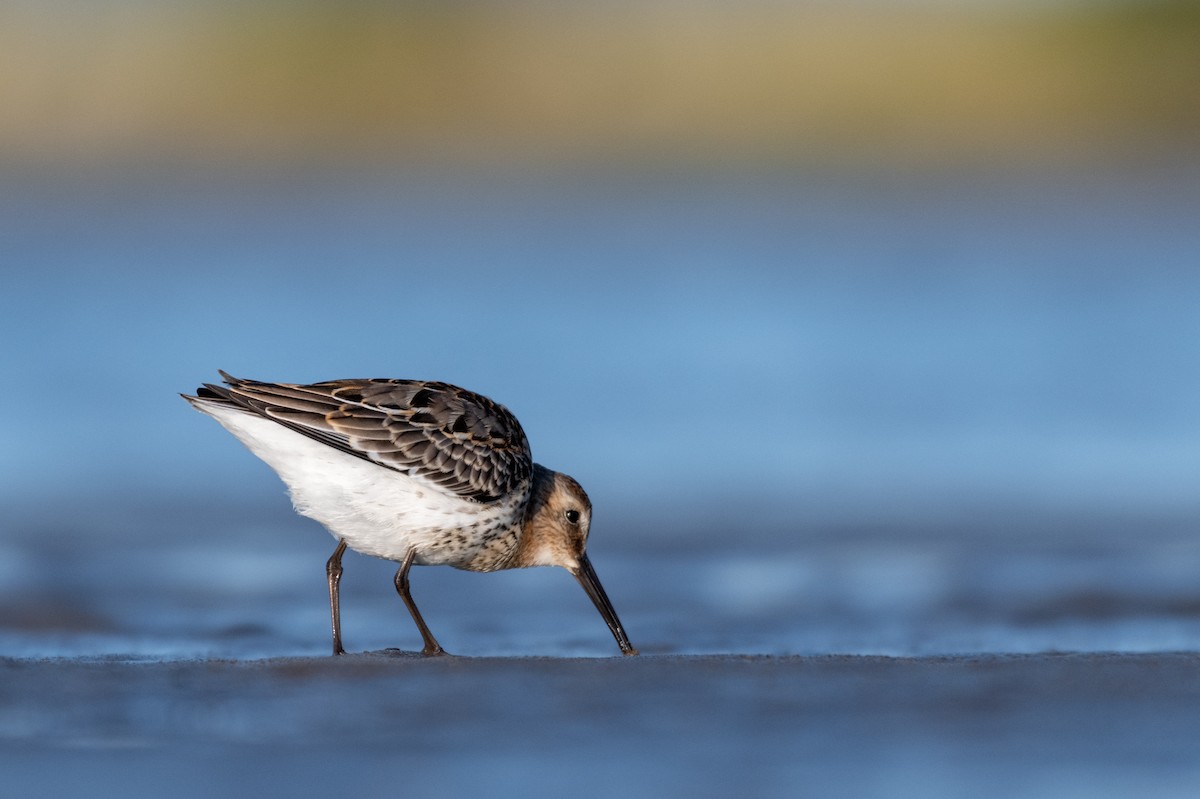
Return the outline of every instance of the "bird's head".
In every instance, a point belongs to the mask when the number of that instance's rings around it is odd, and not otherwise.
[[[586,550],[592,514],[592,505],[586,493],[575,479],[535,464],[531,494],[526,513],[522,537],[512,565],[516,567],[561,566],[574,575],[600,612],[624,655],[634,655],[638,652],[630,643],[611,604],[586,554]]]
[[[535,465],[532,492],[526,512],[524,530],[516,565],[520,567],[543,566],[560,566],[575,572],[585,554],[592,513],[591,502],[582,487],[570,476]]]

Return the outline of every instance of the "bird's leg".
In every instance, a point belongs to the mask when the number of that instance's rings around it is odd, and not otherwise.
[[[421,653],[427,656],[432,656],[446,654],[430,632],[410,594],[408,574],[415,557],[415,549],[409,549],[400,567],[397,571],[394,580],[396,588],[407,607],[424,640],[424,647]]]
[[[341,642],[339,585],[342,574],[341,558],[346,548],[346,543],[343,538],[327,562],[326,567],[332,622],[332,636],[333,652],[334,656],[346,654]]]

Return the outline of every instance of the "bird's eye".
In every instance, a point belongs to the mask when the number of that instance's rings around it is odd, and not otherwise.
[[[577,524],[580,519],[580,512],[574,509],[570,509],[565,512],[565,516],[568,522],[572,524]]]

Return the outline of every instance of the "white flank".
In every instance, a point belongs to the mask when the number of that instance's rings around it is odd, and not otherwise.
[[[194,402],[197,408],[212,416],[262,460],[272,467],[287,485],[296,511],[323,524],[336,539],[345,539],[349,547],[361,553],[395,561],[402,560],[410,548],[417,548],[415,563],[426,565],[454,565],[471,553],[436,545],[441,533],[479,523],[504,512],[447,494],[429,481],[392,470],[335,449],[253,413],[200,399]]]

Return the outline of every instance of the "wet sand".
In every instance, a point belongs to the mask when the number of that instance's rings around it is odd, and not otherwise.
[[[0,659],[0,766],[11,795],[172,796],[336,795],[435,792],[452,795],[691,796],[830,795],[943,796],[1118,796],[1135,792],[1162,797],[1193,795],[1200,783],[1200,654],[1074,654],[917,658],[849,656],[790,657],[649,655],[636,658],[433,658],[383,650],[351,656],[254,660]]]

